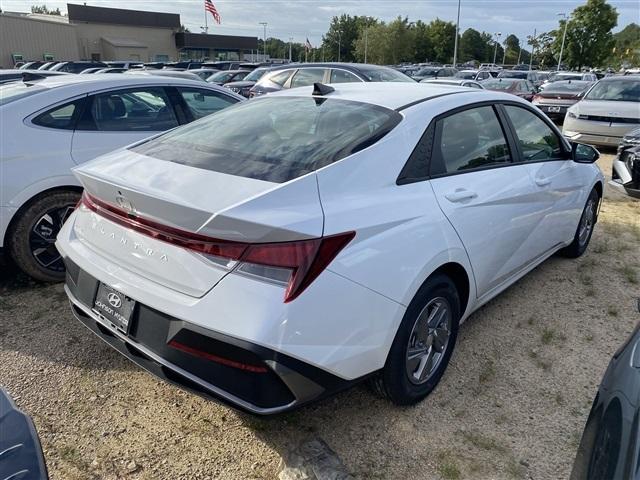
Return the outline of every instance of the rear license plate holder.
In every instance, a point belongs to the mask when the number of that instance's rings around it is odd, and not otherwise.
[[[548,107],[548,112],[551,113],[558,113],[561,111],[561,107],[559,106],[552,106]]]
[[[125,334],[129,333],[133,311],[134,311],[136,302],[122,293],[100,282],[94,302],[93,311],[110,323],[113,328]]]

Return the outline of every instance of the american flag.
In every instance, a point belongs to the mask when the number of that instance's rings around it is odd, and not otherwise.
[[[213,0],[205,0],[205,10],[211,13],[215,21],[219,24],[221,23],[221,19],[219,14],[217,10],[212,1]]]
[[[310,42],[308,38],[307,37],[305,44],[305,49],[308,50],[312,50],[313,48],[313,47]]]

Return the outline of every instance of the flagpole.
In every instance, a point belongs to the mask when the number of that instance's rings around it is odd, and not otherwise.
[[[206,5],[204,10],[205,20],[205,26],[204,31],[205,29],[205,34],[208,34],[208,23],[207,12]]]

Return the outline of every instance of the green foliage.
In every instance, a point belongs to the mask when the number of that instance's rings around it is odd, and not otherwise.
[[[631,23],[619,32],[613,35],[615,46],[612,52],[606,64],[617,67],[630,65],[634,66],[640,64],[640,26],[635,23]]]
[[[611,31],[617,24],[618,13],[615,8],[610,5],[604,0],[587,0],[586,4],[578,7],[573,11],[568,21],[563,62],[568,64],[570,68],[580,68],[584,66],[589,66],[593,67],[601,65],[612,53],[615,42]],[[562,35],[557,34],[553,46],[553,52],[559,52]],[[563,31],[565,24],[563,19],[557,32]]]
[[[56,10],[51,9],[51,10],[44,4],[42,5],[32,5],[31,8],[31,13],[53,15],[62,16],[62,14],[59,8],[54,9]]]

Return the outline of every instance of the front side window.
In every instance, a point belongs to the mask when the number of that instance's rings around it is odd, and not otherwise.
[[[215,92],[208,90],[193,88],[183,88],[179,87],[178,89],[182,97],[193,115],[194,119],[198,119],[223,109],[237,102],[238,101],[231,97]]]
[[[163,131],[179,126],[171,104],[163,88],[157,87],[121,90],[104,93],[91,97],[90,108],[86,108],[85,114],[79,124],[77,129],[86,130],[113,131]]]
[[[325,71],[324,69],[314,68],[308,68],[304,69],[300,69],[294,76],[291,82],[291,88],[301,87],[304,86],[308,86],[318,82],[322,82],[324,77]]]
[[[362,82],[359,78],[350,72],[344,70],[336,69],[332,69],[330,79],[330,83],[349,83]]]
[[[333,99],[319,100],[311,97],[266,97],[247,102],[241,102],[216,114],[186,125],[132,148],[136,152],[159,159],[226,174],[280,183],[299,177],[342,159],[377,142],[400,122],[402,117],[398,112],[370,104]]]
[[[510,105],[506,105],[505,109],[515,129],[517,138],[523,154],[523,160],[526,162],[558,159],[562,157],[562,151],[560,140],[553,130],[542,120],[535,114],[523,108]]]
[[[436,131],[436,154],[432,157],[431,171],[432,175],[461,172],[468,170],[503,164],[511,162],[511,155],[502,128],[492,107],[487,106],[466,110],[449,116],[437,122]]]
[[[74,115],[79,107],[81,100],[79,100],[60,106],[58,106],[50,110],[35,117],[32,122],[33,124],[49,128],[72,130],[74,127]]]

